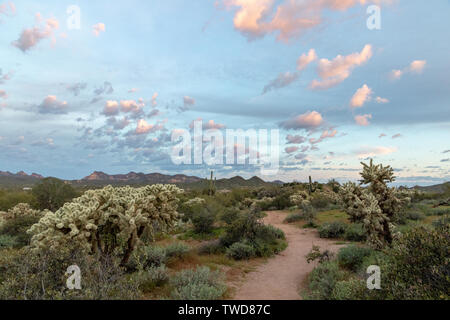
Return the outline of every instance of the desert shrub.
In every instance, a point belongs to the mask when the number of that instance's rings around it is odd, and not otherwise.
[[[352,223],[346,227],[344,235],[344,239],[350,241],[356,241],[360,242],[362,241],[366,241],[367,237],[367,235],[366,230],[365,230],[363,225],[359,223]]]
[[[331,294],[331,300],[354,300],[371,299],[370,291],[367,288],[366,282],[362,279],[358,278],[349,278],[351,279],[336,282]]]
[[[348,276],[348,273],[339,269],[337,261],[330,261],[319,264],[310,274],[309,277],[308,292],[304,294],[304,298],[308,299],[317,300],[328,300],[332,299],[332,294],[337,282],[345,280]]]
[[[18,247],[19,245],[15,237],[14,237],[7,235],[0,235],[0,249],[11,248]]]
[[[338,221],[334,221],[336,222],[326,223],[322,224],[318,229],[319,235],[322,238],[329,238],[334,239],[343,237],[345,233],[347,226],[345,223]]]
[[[225,253],[226,249],[222,244],[220,240],[215,240],[204,243],[198,249],[198,253],[202,255],[216,254]]]
[[[29,204],[33,207],[37,206],[36,200],[32,193],[30,192],[19,190],[21,191],[15,190],[0,190],[0,211],[6,211],[21,203],[25,203]]]
[[[212,232],[215,221],[215,214],[211,212],[210,212],[206,209],[204,208],[199,211],[193,214],[191,220],[194,227],[194,231],[197,233],[202,234],[208,234]]]
[[[285,237],[282,231],[272,226],[267,226],[260,222],[260,216],[253,213],[248,213],[243,215],[230,226],[227,229],[226,233],[221,238],[221,244],[226,247],[231,247],[234,243],[245,242],[253,247],[257,256],[270,256],[284,250],[286,246],[284,239]]]
[[[216,300],[221,298],[226,291],[226,287],[224,283],[224,277],[222,273],[218,271],[213,272],[207,267],[199,267],[195,270],[190,269],[188,270],[183,270],[170,279],[169,282],[173,289],[171,293],[171,298],[175,300]]]
[[[139,289],[144,293],[151,292],[154,288],[159,287],[163,285],[168,282],[169,276],[168,271],[165,265],[162,265],[158,267],[151,267],[146,270],[141,270],[135,275],[133,275],[136,279],[133,280],[139,283]]]
[[[407,212],[406,213],[406,219],[412,220],[414,221],[423,220],[425,217],[423,213],[419,211],[409,211]]]
[[[337,256],[337,260],[339,265],[340,266],[351,271],[356,272],[361,266],[363,262],[365,257],[370,256],[373,250],[369,248],[356,246],[351,244],[350,246],[340,249]]]
[[[226,208],[222,214],[221,215],[220,219],[227,224],[230,225],[239,217],[239,210],[235,208]]]
[[[326,207],[330,204],[330,200],[325,194],[321,193],[317,193],[311,198],[311,202],[310,200],[312,206],[317,209],[321,209],[328,208]]]
[[[175,258],[179,259],[184,257],[190,250],[189,246],[183,243],[179,242],[168,245],[165,249],[165,251],[167,258]]]
[[[450,225],[450,216],[448,215],[444,215],[446,216],[440,217],[440,218],[433,221],[432,223],[433,227],[438,228],[444,228],[449,225]]]
[[[74,247],[56,250],[49,248],[43,249],[38,252],[24,248],[11,254],[2,252],[0,263],[0,299],[15,300],[51,300],[72,299],[95,300],[136,299],[140,297],[137,283],[126,278],[124,271],[120,266],[120,260],[112,256],[100,256],[86,255],[82,249]],[[76,265],[80,268],[82,276],[81,290],[69,290],[66,285],[67,277],[66,273],[68,266]]]
[[[39,217],[32,215],[20,215],[16,218],[5,221],[0,228],[0,235],[7,236],[14,238],[16,244],[14,247],[18,248],[23,247],[30,244],[31,236],[26,232],[29,228],[39,221]]]
[[[386,299],[404,300],[443,299],[449,299],[450,277],[450,225],[445,227],[436,229],[429,229],[422,227],[415,228],[407,232],[397,239],[392,247],[386,250],[386,261],[381,265],[382,279],[382,292]]]
[[[291,223],[295,222],[300,221],[303,219],[303,215],[299,213],[292,213],[288,215],[284,220],[285,223]]]
[[[255,256],[256,254],[255,248],[251,245],[246,242],[236,242],[228,248],[226,252],[227,256],[236,260],[244,260],[249,259]]]
[[[445,215],[449,215],[450,213],[450,208],[442,208],[436,207],[438,208],[434,208],[431,210],[431,214],[434,215],[441,216]]]
[[[321,252],[320,247],[314,245],[312,249],[306,256],[307,262],[310,263],[316,261],[317,259],[319,263],[323,263],[326,262],[331,261],[334,256],[334,253],[328,250],[326,250],[323,252]]]
[[[65,203],[70,201],[77,196],[77,193],[72,186],[68,184],[61,180],[54,178],[47,178],[43,179],[33,187],[32,192],[38,204],[39,209],[44,210],[46,209],[51,211],[55,211],[61,208]]]

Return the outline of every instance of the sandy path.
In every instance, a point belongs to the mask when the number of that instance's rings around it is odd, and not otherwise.
[[[319,238],[316,230],[308,229],[301,229],[292,225],[283,224],[283,220],[287,215],[287,213],[278,211],[267,212],[267,216],[264,220],[265,224],[270,224],[284,231],[289,245],[287,249],[264,264],[259,266],[255,271],[248,274],[243,281],[242,285],[237,288],[236,293],[233,299],[238,300],[297,300],[301,299],[299,293],[300,285],[305,282],[307,275],[311,272],[315,265],[314,263],[308,264],[305,257],[311,250],[313,245],[319,245],[322,250],[327,249],[335,251],[341,246],[335,244],[336,241],[332,241]]]

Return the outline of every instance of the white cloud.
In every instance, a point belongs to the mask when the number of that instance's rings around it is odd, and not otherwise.
[[[364,146],[355,151],[355,154],[360,158],[365,158],[372,157],[380,155],[386,155],[391,154],[395,152],[399,149],[393,147],[375,146],[376,147],[370,146]]]
[[[61,101],[57,100],[57,97],[53,95],[48,95],[38,107],[38,109],[39,113],[46,114],[65,114],[67,113],[68,105],[66,101]]]
[[[92,28],[93,28],[93,32],[96,37],[98,37],[100,34],[101,33],[106,31],[106,27],[104,23],[99,23],[95,24]]]

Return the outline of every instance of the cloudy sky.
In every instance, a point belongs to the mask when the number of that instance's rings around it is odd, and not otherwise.
[[[214,169],[218,177],[261,175],[258,167],[250,165],[175,165],[170,156],[173,130],[189,130],[193,120],[202,119],[204,129],[280,129],[280,170],[276,176],[262,177],[268,180],[305,180],[309,174],[319,181],[357,179],[361,162],[371,157],[396,169],[399,183],[428,185],[450,180],[450,59],[449,22],[450,1],[390,0],[291,0],[113,1],[0,1],[0,171],[23,171],[69,179],[81,178],[96,170],[111,173],[144,172],[179,173],[206,176],[209,169]],[[379,6],[379,21],[376,11],[367,10],[373,4]]]

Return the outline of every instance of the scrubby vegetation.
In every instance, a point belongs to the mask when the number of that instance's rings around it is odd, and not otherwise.
[[[251,263],[258,263],[283,251],[288,245],[283,231],[264,223],[265,211],[280,210],[286,211],[285,223],[301,228],[317,228],[309,231],[344,246],[337,254],[314,246],[306,261],[318,264],[308,278],[308,289],[301,294],[310,299],[449,299],[449,266],[450,190],[439,194],[388,187],[394,179],[392,168],[371,163],[363,166],[361,183],[338,184],[334,179],[323,185],[315,182],[274,185],[218,190],[212,178],[204,190],[183,190],[171,185],[158,185],[139,187],[108,187],[82,191],[55,179],[42,180],[32,191],[0,190],[0,299],[219,299],[232,297],[227,284],[229,275],[246,273]],[[380,266],[382,277],[382,290],[368,290],[366,286],[367,268],[370,264]],[[68,266],[79,265],[82,277],[82,290],[69,290],[66,285]]]

